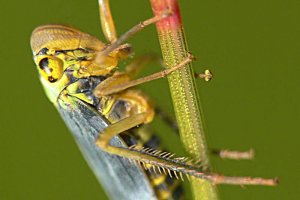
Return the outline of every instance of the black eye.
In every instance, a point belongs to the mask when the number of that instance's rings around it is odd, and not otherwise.
[[[38,63],[37,67],[40,73],[40,74],[43,78],[51,83],[53,83],[60,79],[63,75],[63,68],[64,64],[62,60],[53,56],[47,56],[42,58],[41,58]]]
[[[49,82],[53,83],[57,81],[57,79],[56,79],[51,76],[49,76],[48,79]]]
[[[47,67],[48,69],[49,62],[48,58],[42,58],[44,59],[40,60],[39,65],[40,69],[45,70]]]

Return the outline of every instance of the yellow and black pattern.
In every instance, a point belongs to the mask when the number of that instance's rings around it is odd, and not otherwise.
[[[175,179],[175,175],[172,171],[170,176],[164,173],[161,173],[154,168],[149,164],[142,167],[147,169],[145,171],[150,181],[157,196],[161,200],[179,200],[183,199],[184,194],[182,185],[180,180]],[[122,139],[125,141],[128,146],[132,146],[148,148],[162,150],[160,146],[160,142],[159,138],[155,135],[148,125],[142,125],[142,126],[130,130],[125,133],[121,134]]]
[[[148,117],[145,123],[150,123],[154,116],[154,111],[146,96],[139,91],[134,89],[126,90],[110,95],[98,97],[94,96],[94,91],[97,85],[98,85],[114,74],[114,69],[104,74],[88,75],[81,73],[82,66],[90,66],[93,52],[98,49],[89,48],[89,50],[81,48],[69,49],[64,49],[54,50],[46,46],[33,42],[32,44],[34,52],[36,64],[40,73],[40,78],[49,99],[56,106],[58,106],[58,101],[62,101],[70,95],[87,104],[98,111],[99,115],[106,119],[112,124],[135,114],[140,113],[147,112]],[[157,172],[155,166],[149,165],[143,167],[158,198],[158,199],[177,200],[182,199],[183,191],[179,180],[172,178],[164,173]],[[120,135],[128,147],[136,144],[136,147],[156,149],[160,150],[160,144],[159,140],[146,124],[132,129]],[[37,29],[33,38],[34,39],[38,33],[45,31],[48,27],[45,27],[41,30]],[[169,170],[169,174],[175,178],[176,174]],[[60,26],[53,26],[60,30],[64,28]],[[65,28],[64,32],[70,32],[71,29]],[[60,105],[68,105],[68,103]]]

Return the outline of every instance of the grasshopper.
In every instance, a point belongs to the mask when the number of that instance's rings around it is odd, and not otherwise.
[[[199,163],[186,158],[176,158],[173,154],[156,149],[157,145],[149,135],[141,142],[144,128],[152,121],[155,115],[155,110],[146,95],[131,87],[150,81],[164,77],[176,70],[186,66],[194,58],[189,54],[176,66],[138,79],[134,79],[145,63],[155,59],[148,56],[142,57],[134,61],[122,72],[116,70],[120,61],[129,57],[132,52],[131,46],[125,43],[127,39],[145,27],[171,15],[173,11],[167,11],[160,15],[148,19],[135,26],[118,38],[109,6],[108,0],[99,0],[100,15],[103,32],[108,44],[103,43],[95,37],[71,27],[62,25],[44,25],[36,28],[33,32],[31,38],[31,46],[42,85],[48,98],[54,105],[69,128],[85,158],[109,197],[113,199],[182,199],[181,187],[176,182],[165,175],[183,179],[183,174],[189,179],[190,177],[207,179],[215,183],[248,184],[266,184],[273,180],[250,179],[246,177],[226,177],[213,173],[204,171]],[[206,71],[205,75],[199,76],[208,80],[211,74]]]

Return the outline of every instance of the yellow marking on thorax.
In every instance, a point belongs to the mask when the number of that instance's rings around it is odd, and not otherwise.
[[[117,96],[103,96],[100,100],[99,105],[100,110],[101,108],[101,112],[104,116],[108,117],[107,116],[110,114],[111,110],[115,103],[117,98],[115,97]]]

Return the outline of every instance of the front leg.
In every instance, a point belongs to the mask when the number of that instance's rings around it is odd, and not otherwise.
[[[107,55],[103,57],[102,58],[101,62],[96,63],[94,62],[94,58],[87,60],[81,61],[80,66],[81,66],[78,73],[80,77],[97,76],[101,76],[109,74],[113,69],[117,67],[119,61],[127,58],[132,54],[133,50],[130,44],[124,44],[122,45],[121,45],[113,51],[111,52]]]
[[[103,32],[106,39],[111,43],[117,40],[117,35],[113,19],[111,13],[109,2],[108,0],[100,0],[98,1],[99,3],[100,19]]]

